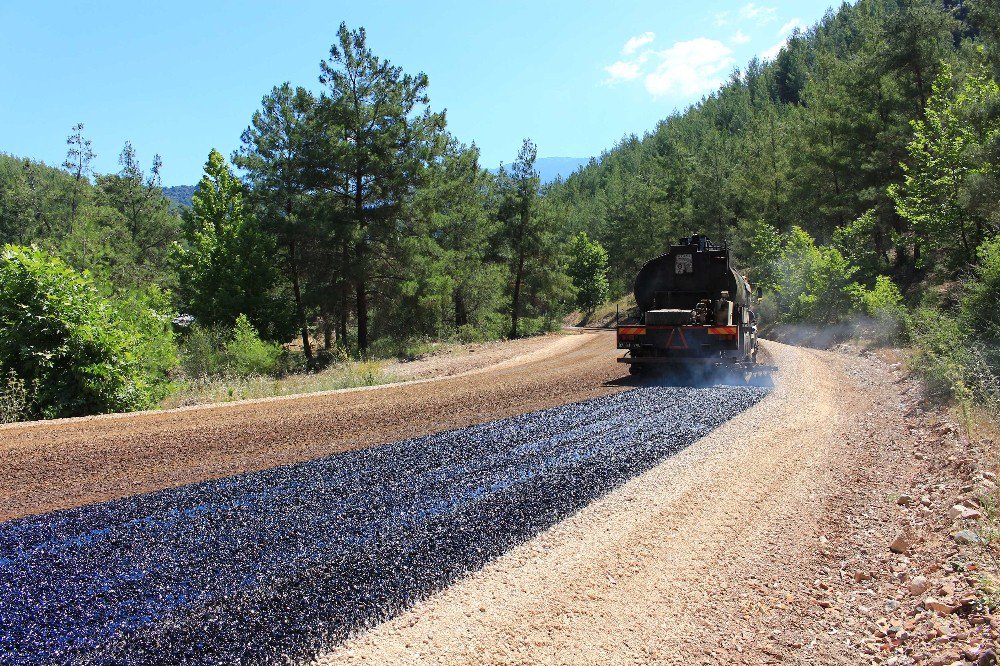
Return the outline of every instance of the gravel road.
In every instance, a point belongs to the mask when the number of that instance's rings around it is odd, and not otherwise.
[[[766,389],[746,387],[646,387],[429,436],[341,453],[317,460],[3,523],[0,527],[0,654],[6,663],[267,663],[310,655],[355,631],[390,617],[570,515],[623,482],[691,444],[765,396]]]
[[[856,638],[844,631],[844,617],[856,615],[865,635],[872,636],[862,611],[881,608],[885,600],[854,578],[856,561],[839,553],[869,554],[887,552],[890,536],[877,517],[896,505],[885,498],[900,487],[913,460],[903,422],[904,409],[893,374],[873,358],[803,349],[770,342],[763,349],[780,369],[771,395],[688,447],[452,585],[380,625],[351,638],[319,657],[316,664],[623,664],[845,664],[882,663],[859,653]],[[858,609],[829,601],[850,589],[856,594]],[[897,580],[888,560],[884,569],[865,574],[889,581]]]
[[[446,373],[462,368],[461,373],[443,378],[384,387],[133,414],[0,426],[0,520],[118,498],[313,459],[335,453],[461,427],[620,391],[624,369],[615,363],[613,334],[558,335],[517,343],[449,363],[440,359],[429,364]],[[489,365],[476,364],[481,355]],[[504,350],[518,355],[504,358]]]
[[[608,405],[642,395],[613,362],[613,336],[603,332],[553,338],[529,352],[488,368],[470,362],[469,370],[450,378],[369,390],[169,412],[0,427],[0,520],[106,500],[114,502],[0,524],[0,635],[20,651],[33,644],[52,648],[53,625],[83,646],[140,625],[127,641],[107,639],[105,657],[183,645],[224,662],[283,646],[303,656],[317,648],[316,664],[861,664],[857,634],[870,637],[866,617],[884,604],[867,576],[892,584],[897,570],[863,567],[862,562],[880,562],[896,528],[885,517],[898,507],[887,500],[915,473],[911,438],[903,414],[906,402],[892,372],[867,356],[836,354],[765,342],[764,350],[779,368],[775,390],[761,401],[681,450],[625,446],[632,466],[615,485],[615,467],[599,471],[571,454],[572,473],[585,480],[573,485],[551,466],[524,480],[525,498],[511,489],[489,487],[507,503],[479,500],[471,489],[492,479],[471,460],[441,459],[457,476],[383,466],[386,480],[396,474],[399,491],[372,496],[378,507],[361,500],[374,478],[357,478],[358,467],[337,471],[328,460],[295,465],[341,452],[330,460],[361,460],[396,447],[395,458],[412,461],[442,431],[597,397]],[[410,565],[382,571],[384,578],[369,586],[380,560],[404,555],[372,549],[385,532],[363,530],[362,512],[385,511],[379,524],[396,531],[410,529]],[[242,471],[277,488],[286,481],[293,495],[264,495],[236,480],[216,480]],[[564,462],[575,444],[548,437],[550,447],[532,454]],[[196,588],[183,585],[192,560],[214,568]],[[344,545],[331,537],[355,530],[354,552],[379,556],[336,557]],[[227,625],[219,621],[237,606],[246,612],[235,620],[245,633],[240,643]],[[364,490],[352,503],[340,486],[352,470]],[[312,517],[300,526],[281,519],[290,506]],[[550,503],[541,488],[560,488],[567,503]],[[223,528],[245,540],[211,540],[206,535]],[[457,522],[439,511],[454,501],[465,522]],[[417,509],[416,493],[429,491],[437,503]],[[397,511],[416,511],[423,523],[401,523]],[[171,492],[186,498],[183,513],[171,511]],[[336,622],[329,621],[337,605],[355,600]],[[543,437],[555,417],[532,423]],[[77,576],[66,564],[75,555],[84,563]],[[366,628],[331,646],[349,626]],[[44,612],[26,614],[28,594]],[[452,442],[455,452],[486,442]],[[489,510],[500,530],[484,526]],[[323,589],[325,579],[349,589]],[[175,567],[141,566],[146,559]],[[258,527],[238,521],[253,514]],[[199,490],[176,487],[200,481]],[[299,551],[274,546],[293,542]]]

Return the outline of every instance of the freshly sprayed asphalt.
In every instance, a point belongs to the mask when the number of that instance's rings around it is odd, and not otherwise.
[[[709,388],[647,387],[467,428],[335,455],[322,459],[44,515],[0,523],[0,663],[271,663],[306,657],[353,632],[391,616],[524,541],[694,441],[760,400],[768,392],[762,388],[718,386]]]

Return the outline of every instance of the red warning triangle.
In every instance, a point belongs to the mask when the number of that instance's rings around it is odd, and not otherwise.
[[[671,332],[666,345],[667,349],[689,349],[689,347],[683,332],[683,329],[679,327],[675,327]],[[674,345],[674,337],[676,333],[680,339],[680,345]]]

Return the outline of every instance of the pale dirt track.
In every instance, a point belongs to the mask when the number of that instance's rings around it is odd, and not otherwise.
[[[554,335],[542,341],[520,341],[509,346],[512,358],[489,347],[485,367],[470,358],[435,362],[438,373],[462,372],[446,377],[375,388],[124,415],[0,426],[0,520],[75,506],[316,458],[338,452],[465,426],[622,390],[612,383],[626,373],[614,360],[614,340],[611,334]]]
[[[863,542],[879,553],[888,543],[867,517],[877,514],[905,468],[900,450],[901,411],[889,371],[872,360],[768,343],[767,350],[780,370],[773,395],[674,457],[402,615],[357,636],[319,658],[321,664],[534,664],[869,663],[839,625],[850,609],[823,601],[828,593],[816,580],[854,583],[844,562],[837,562],[831,546],[863,533]],[[882,601],[865,595],[862,582],[857,593],[863,604],[879,605]]]

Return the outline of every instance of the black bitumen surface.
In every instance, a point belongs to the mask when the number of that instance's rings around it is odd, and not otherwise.
[[[271,663],[303,658],[359,629],[386,619],[531,537],[686,446],[761,399],[768,392],[762,388],[720,386],[708,388],[648,387],[463,429],[350,452],[304,463],[58,512],[0,523],[0,664],[95,663]]]

